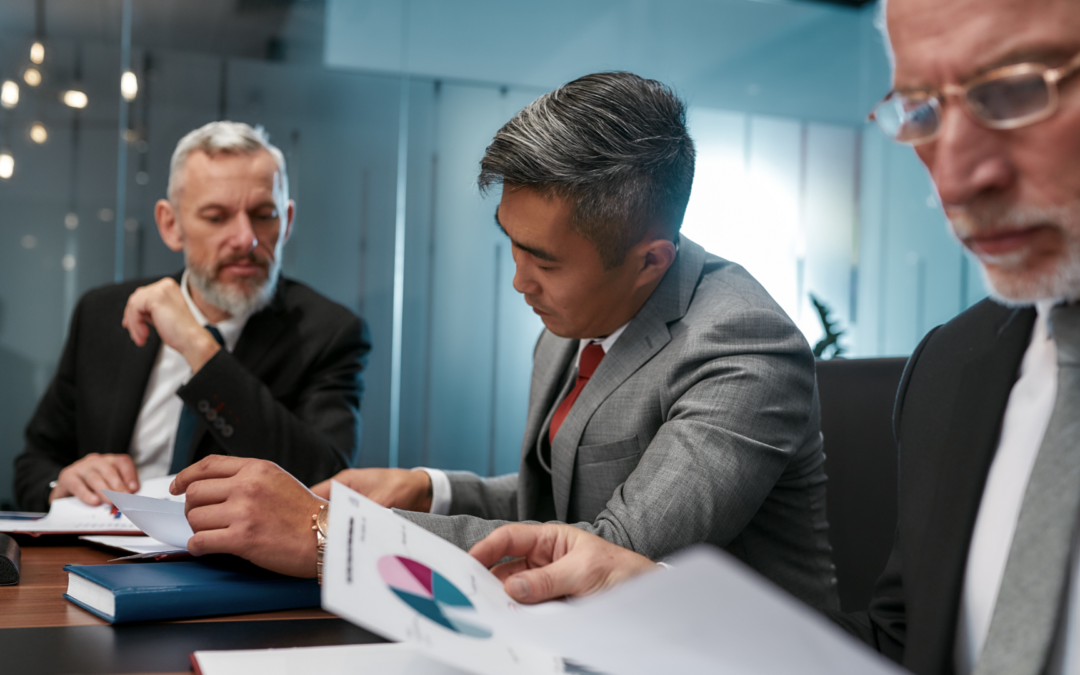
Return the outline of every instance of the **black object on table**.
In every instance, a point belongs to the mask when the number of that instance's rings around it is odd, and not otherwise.
[[[20,570],[21,550],[18,543],[11,537],[5,534],[0,533],[0,586],[11,585],[19,584]]]
[[[374,643],[386,642],[382,638],[340,619],[290,619],[282,620],[205,622],[191,623],[137,623],[113,626],[79,626],[36,628],[16,628],[0,630],[0,670],[6,673],[34,673],[38,675],[67,675],[75,673],[86,675],[165,672],[185,672],[191,668],[190,655],[194,651],[276,648]]]

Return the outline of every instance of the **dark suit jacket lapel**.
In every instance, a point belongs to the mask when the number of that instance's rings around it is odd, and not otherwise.
[[[236,359],[252,373],[258,376],[259,366],[270,350],[277,343],[279,336],[288,324],[281,282],[279,282],[275,295],[269,306],[251,316],[244,327],[231,356]],[[198,448],[207,432],[207,426],[200,415],[193,435],[191,448]]]
[[[106,394],[115,398],[108,429],[107,444],[103,450],[107,452],[125,453],[129,452],[135,425],[141,410],[149,378],[161,347],[161,340],[156,331],[151,330],[146,344],[142,348],[129,341],[123,345],[118,363],[118,372],[112,389]]]
[[[552,449],[552,484],[557,518],[566,520],[577,449],[587,423],[604,400],[671,340],[668,324],[681,318],[686,312],[701,276],[705,257],[704,248],[681,236],[678,256],[664,278],[603,359],[562,424]]]
[[[955,393],[957,397],[949,430],[940,447],[941,457],[937,480],[932,490],[925,493],[934,502],[931,512],[936,517],[927,525],[925,542],[917,542],[922,551],[905,552],[905,564],[915,563],[923,569],[912,569],[913,576],[927,583],[919,596],[935,602],[938,606],[921,605],[927,616],[909,616],[908,644],[939,664],[943,672],[951,672],[958,614],[970,542],[989,470],[996,452],[1003,416],[1011,390],[1018,377],[1020,363],[1029,343],[1034,317],[1034,310],[1016,310],[997,326],[997,341],[990,341],[963,366]],[[920,659],[917,653],[909,656]]]

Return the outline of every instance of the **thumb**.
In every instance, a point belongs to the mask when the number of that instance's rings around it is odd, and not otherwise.
[[[504,581],[504,589],[516,601],[528,604],[543,602],[548,600],[587,593],[589,589],[584,588],[579,579],[579,572],[570,555],[551,564],[512,575]]]

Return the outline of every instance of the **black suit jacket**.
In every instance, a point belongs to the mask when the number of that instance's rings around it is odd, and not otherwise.
[[[1010,309],[987,299],[927,335],[909,360],[898,392],[893,422],[899,450],[899,515],[893,550],[883,575],[878,581],[868,612],[835,617],[850,631],[918,675],[946,675],[954,672],[954,651],[959,609],[969,546],[987,475],[996,449],[1006,406],[1029,341],[1036,314],[1034,309]]]
[[[272,460],[310,486],[351,465],[359,445],[362,371],[371,345],[362,319],[299,283],[281,277],[271,305],[250,317],[232,353],[221,350],[176,393],[199,414],[190,449],[191,462],[213,453]],[[127,453],[161,340],[153,330],[146,346],[136,347],[121,323],[127,299],[137,288],[157,280],[150,279],[107,286],[88,292],[77,305],[57,372],[27,427],[25,450],[15,460],[15,494],[23,509],[48,510],[49,484],[63,468],[89,453]]]

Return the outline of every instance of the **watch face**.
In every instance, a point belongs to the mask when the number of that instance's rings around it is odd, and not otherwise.
[[[329,505],[319,511],[316,521],[316,523],[319,533],[325,537],[328,535],[329,529]]]

